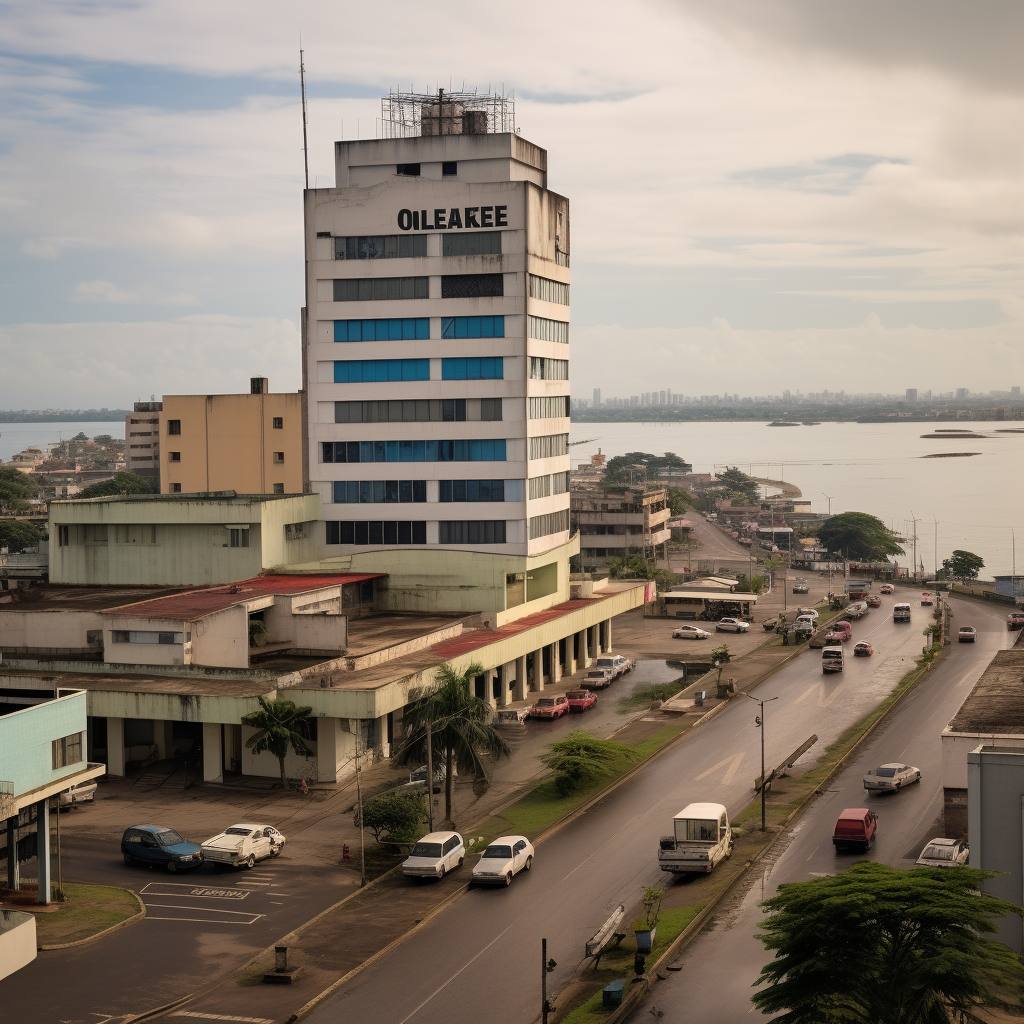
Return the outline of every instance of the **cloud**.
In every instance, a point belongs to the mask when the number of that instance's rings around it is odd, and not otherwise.
[[[133,291],[123,290],[105,279],[76,283],[74,290],[74,298],[80,301],[109,304],[138,304],[146,302],[167,305],[196,305],[199,301],[196,296],[186,293],[169,294],[150,286],[145,286]]]

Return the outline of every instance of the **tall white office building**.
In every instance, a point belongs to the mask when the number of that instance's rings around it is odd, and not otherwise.
[[[308,414],[307,473],[311,489],[321,495],[327,556],[402,551],[405,568],[415,552],[465,552],[499,559],[472,563],[478,572],[504,571],[513,601],[546,588],[545,555],[568,556],[569,536],[569,200],[547,189],[547,152],[516,134],[506,98],[441,93],[437,96],[391,96],[384,101],[385,138],[335,143],[336,187],[305,191],[307,294],[303,347]]]

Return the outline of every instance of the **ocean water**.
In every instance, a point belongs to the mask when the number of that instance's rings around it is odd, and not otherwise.
[[[45,445],[49,442],[68,439],[83,431],[90,438],[104,434],[124,440],[126,423],[122,420],[96,423],[82,422],[44,422],[22,423],[0,423],[0,460],[7,462],[17,453],[29,447],[37,447],[45,451]]]

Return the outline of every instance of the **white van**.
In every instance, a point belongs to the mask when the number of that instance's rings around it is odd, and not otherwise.
[[[822,657],[821,661],[823,673],[843,672],[844,666],[844,652],[842,646],[829,646],[822,649]]]
[[[909,603],[899,603],[894,605],[893,610],[893,622],[911,622],[911,607]]]

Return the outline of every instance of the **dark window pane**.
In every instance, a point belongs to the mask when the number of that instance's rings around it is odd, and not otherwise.
[[[465,298],[503,296],[503,274],[471,274],[469,275],[447,275],[442,277],[442,298]]]
[[[412,521],[412,544],[426,544],[426,521]]]
[[[426,502],[426,481],[420,480],[412,481],[413,487],[413,502]]]
[[[399,521],[397,525],[397,544],[409,544],[411,541],[411,524],[406,521]]]
[[[397,544],[397,523],[393,521],[383,521],[383,543],[388,544]]]
[[[383,544],[383,534],[382,523],[378,521],[371,521],[367,524],[368,539],[368,543],[373,544]]]

